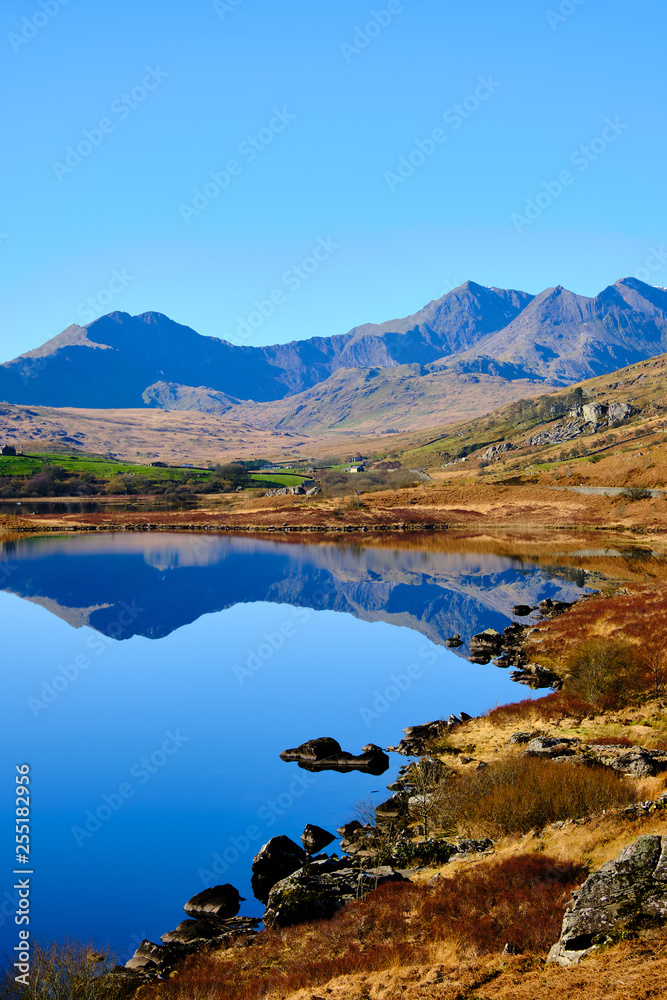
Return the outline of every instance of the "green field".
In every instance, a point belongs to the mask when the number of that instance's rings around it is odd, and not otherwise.
[[[0,477],[30,477],[40,473],[45,466],[58,466],[74,476],[91,474],[99,480],[110,480],[120,475],[144,476],[154,483],[187,480],[203,483],[211,481],[212,470],[175,467],[164,468],[117,461],[99,456],[46,453],[35,453],[21,456],[0,456]],[[299,486],[310,478],[288,469],[280,473],[251,473],[249,486],[257,488],[277,488]]]
[[[90,473],[103,480],[124,474],[149,476],[153,479],[181,479],[184,474],[193,479],[209,480],[211,473],[206,470],[175,467],[165,468],[119,462],[113,460],[91,456],[78,456],[49,453],[37,453],[23,456],[0,456],[0,476],[29,476],[40,472],[44,465],[58,466],[75,475]]]
[[[288,474],[258,474],[252,473],[251,478],[264,486],[268,488],[277,487],[290,487],[302,485],[309,478],[302,475],[286,473]]]

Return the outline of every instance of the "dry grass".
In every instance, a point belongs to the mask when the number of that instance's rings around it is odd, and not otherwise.
[[[566,763],[555,763],[514,754],[490,765],[482,771],[462,772],[445,784],[432,817],[432,823],[442,830],[464,836],[496,838],[510,834],[524,833],[554,822],[580,818],[587,815],[626,805],[636,800],[636,790],[631,783],[605,768],[590,769]]]
[[[599,955],[587,959],[575,968],[564,969],[526,958],[508,956],[501,962],[496,959],[463,959],[459,956],[453,957],[447,949],[428,966],[413,965],[379,974],[340,977],[329,982],[315,993],[309,989],[297,991],[287,1000],[361,1000],[495,1000],[562,1000],[567,997],[589,1000],[656,1000],[666,995],[664,984],[667,979],[667,943],[662,935],[639,942],[622,943]]]

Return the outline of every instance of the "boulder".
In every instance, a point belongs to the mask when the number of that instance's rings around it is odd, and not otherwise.
[[[323,737],[310,740],[305,742],[298,747],[284,751],[280,755],[281,759],[288,761],[298,760],[316,762],[333,756],[341,753],[341,746],[335,739],[328,737]]]
[[[308,855],[312,855],[317,854],[335,840],[335,836],[317,825],[307,824],[301,837],[304,849]]]
[[[667,752],[647,750],[639,746],[629,747],[621,745],[609,745],[605,746],[591,745],[586,748],[586,755],[601,764],[610,767],[619,773],[635,777],[646,777],[653,776],[667,769]]]
[[[667,918],[667,839],[656,834],[641,837],[620,852],[617,858],[589,876],[578,891],[574,893],[565,914],[560,938],[550,951],[548,960],[566,966],[577,964],[581,958],[597,946],[611,943],[628,932],[637,931],[643,926],[664,922]]]
[[[353,820],[339,827],[336,832],[341,837],[346,840],[352,836],[364,827],[359,820]]]
[[[635,410],[630,404],[622,402],[612,402],[609,404],[608,415],[609,422],[619,422],[628,418],[634,414]]]
[[[469,839],[457,838],[456,845],[457,852],[461,854],[478,854],[492,852],[494,849],[493,841],[489,838],[475,839],[467,838]]]
[[[520,731],[512,734],[507,740],[508,744],[525,744],[530,742],[534,738],[534,734],[530,732],[520,732]]]
[[[420,756],[425,752],[428,742],[449,729],[448,722],[441,720],[437,720],[425,724],[403,728],[406,737],[396,746],[388,746],[388,750],[407,756]]]
[[[188,945],[203,944],[213,940],[220,935],[220,925],[216,922],[203,919],[185,919],[172,931],[168,932],[161,936],[161,941],[165,944],[173,944]]]
[[[583,417],[586,422],[596,424],[600,422],[607,414],[608,408],[605,404],[597,403],[584,404],[582,408]]]
[[[386,753],[378,746],[371,744],[364,746],[360,755],[354,755],[341,749],[340,744],[332,738],[320,738],[308,741],[298,747],[283,751],[280,755],[281,759],[287,762],[296,761],[301,768],[314,772],[333,770],[343,773],[354,770],[379,776],[389,769],[389,759]]]
[[[542,614],[553,616],[560,614],[572,607],[573,602],[569,602],[554,600],[547,598],[539,603],[539,609]]]
[[[302,867],[307,859],[306,852],[287,836],[281,835],[272,838],[263,846],[253,860],[251,882],[254,895],[260,901],[266,904],[271,889],[274,885]]]
[[[178,946],[181,954],[197,950],[212,943],[230,940],[240,935],[254,933],[257,929],[261,921],[257,918],[251,917],[237,917],[219,920],[214,917],[210,919],[188,919],[180,923],[175,930],[162,935],[161,940],[165,945]]]
[[[445,640],[445,645],[449,648],[457,648],[463,644],[463,641],[458,634],[453,635],[455,636],[450,637]]]
[[[310,863],[278,883],[271,890],[264,916],[264,925],[270,929],[279,928],[316,920],[329,919],[337,910],[389,881],[409,881],[391,868],[372,869],[361,873],[349,867],[349,862],[343,862],[341,867],[328,861]]]
[[[470,651],[472,655],[496,655],[501,652],[503,641],[503,636],[493,628],[489,628],[473,636],[470,643]]]
[[[375,810],[376,822],[395,819],[403,817],[407,815],[408,805],[408,794],[404,791],[393,794],[388,800],[379,804]]]
[[[126,963],[125,968],[130,970],[151,972],[158,969],[161,973],[172,970],[183,958],[184,953],[182,948],[177,945],[163,944],[156,944],[147,940],[143,940],[130,960]]]
[[[517,617],[525,617],[529,616],[534,609],[533,607],[527,605],[517,604],[512,609],[512,613]],[[507,632],[507,629],[504,631]]]
[[[555,690],[560,690],[562,687],[562,679],[554,672],[547,668],[535,663],[521,663],[521,669],[514,671],[510,675],[512,681],[529,686],[531,689],[535,690],[549,687]]]
[[[529,740],[526,751],[528,755],[551,758],[563,755],[566,750],[573,752],[572,748],[577,745],[580,741],[574,738],[554,737],[536,737]]]
[[[222,919],[236,916],[239,911],[241,902],[245,900],[239,894],[235,887],[230,884],[226,884],[206,889],[192,897],[184,906],[184,910],[189,917],[196,918],[205,918],[213,916]]]

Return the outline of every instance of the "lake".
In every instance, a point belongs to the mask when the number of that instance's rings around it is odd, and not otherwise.
[[[507,670],[467,662],[467,642],[474,633],[491,626],[500,630],[515,619],[511,607],[546,599],[572,600],[585,591],[583,574],[504,557],[431,551],[421,537],[411,545],[298,542],[209,535],[118,533],[26,538],[0,548],[0,622],[3,640],[2,817],[5,883],[0,889],[0,946],[4,951],[16,942],[11,874],[15,764],[30,763],[32,778],[33,867],[32,933],[43,938],[75,937],[111,945],[124,962],[144,936],[155,941],[183,919],[182,903],[207,885],[231,881],[246,898],[240,914],[260,915],[263,907],[251,896],[251,858],[269,837],[284,833],[298,841],[306,822],[332,830],[354,816],[355,802],[387,798],[386,788],[406,759],[393,753],[386,775],[311,773],[279,760],[280,751],[315,737],[332,736],[353,754],[370,741],[384,747],[400,742],[402,728],[463,711],[476,715],[498,704],[531,696],[529,690],[512,683]],[[457,631],[466,642],[456,651],[444,647],[445,639]]]

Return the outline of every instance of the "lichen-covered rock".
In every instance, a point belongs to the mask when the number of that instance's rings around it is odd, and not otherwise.
[[[612,768],[619,773],[635,777],[644,777],[653,776],[667,768],[667,753],[653,750],[647,750],[639,746],[629,747],[621,745],[609,745],[605,746],[589,745],[586,751],[587,756],[591,757],[599,763]]]
[[[367,894],[386,882],[395,881],[408,881],[405,877],[388,867],[367,870],[361,873],[347,866],[348,862],[333,862],[325,860],[310,863],[277,884],[271,890],[264,915],[264,925],[269,928],[279,928],[316,920],[329,919],[341,907]]]
[[[544,758],[552,758],[565,756],[574,753],[574,748],[579,741],[577,739],[558,737],[536,737],[527,742],[526,755],[543,757]]]
[[[574,965],[594,947],[612,942],[625,932],[638,929],[644,924],[667,920],[667,839],[656,835],[647,835],[639,838],[619,854],[617,858],[590,875],[578,891],[574,893],[565,915],[560,939],[549,954],[549,961],[565,966]]]

